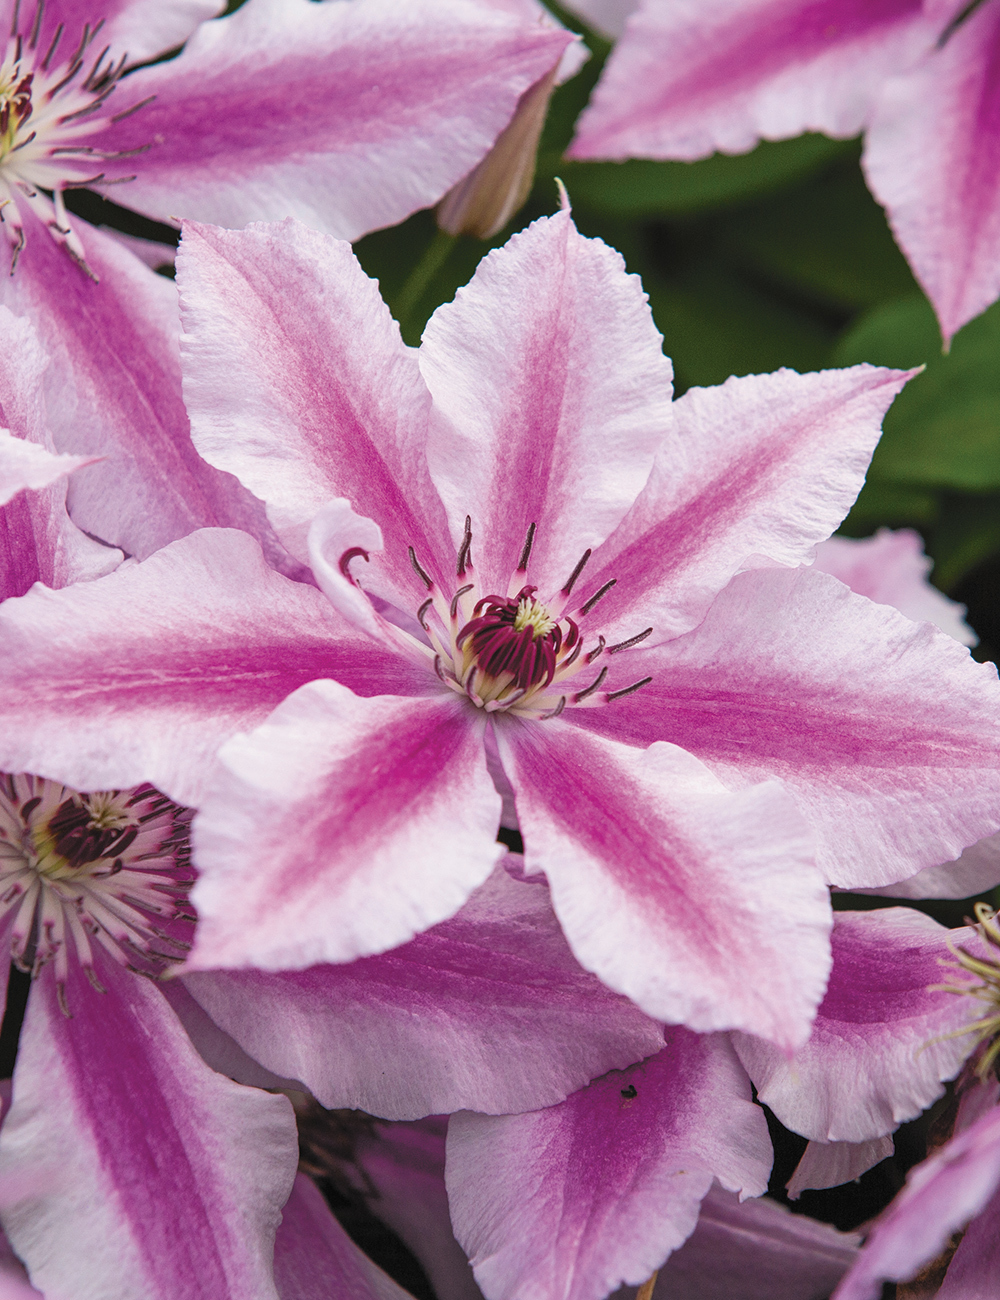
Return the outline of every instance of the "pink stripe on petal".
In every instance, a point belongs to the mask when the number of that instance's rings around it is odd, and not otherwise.
[[[154,94],[154,102],[100,133],[101,147],[111,149],[151,148],[137,160],[122,159],[121,172],[138,173],[125,202],[158,218],[187,217],[238,229],[253,220],[277,220],[291,215],[341,238],[354,239],[435,202],[481,160],[513,115],[520,96],[557,64],[573,37],[562,28],[460,0],[354,0],[349,4],[314,4],[301,0],[254,0],[234,14],[200,28],[179,58],[132,73],[113,97],[118,113]]]
[[[886,208],[895,235],[935,308],[945,340],[1000,296],[1000,10],[995,4],[981,4],[939,48],[932,48],[918,67],[887,84],[874,115],[866,142],[864,166],[873,193]]]
[[[893,609],[863,599],[829,576],[804,567],[795,571],[759,570],[738,575],[716,599],[698,629],[646,653],[639,649],[622,656],[634,680],[651,673],[654,679],[638,693],[601,710],[575,711],[574,723],[637,746],[665,738],[698,756],[725,782],[736,786],[778,776],[793,793],[818,836],[819,862],[829,881],[845,887],[886,885],[958,855],[964,846],[996,830],[1000,821],[1000,691],[993,666],[973,663],[966,649],[928,624],[915,624]]]
[[[461,539],[466,515],[472,515],[473,553],[486,590],[504,592],[517,563],[530,523],[537,525],[529,569],[530,581],[554,594],[567,579],[585,549],[599,544],[618,524],[646,482],[656,450],[671,427],[672,370],[637,277],[625,275],[622,257],[601,242],[580,236],[567,212],[535,223],[482,260],[471,283],[430,318],[420,352],[420,364],[435,403],[427,458],[447,506],[454,542]]]
[[[861,365],[850,369],[801,375],[792,371],[730,379],[716,388],[690,390],[674,406],[674,427],[661,449],[648,484],[619,528],[596,553],[579,588],[581,600],[614,578],[618,585],[603,599],[596,617],[611,642],[654,624],[654,641],[689,630],[700,621],[713,598],[740,568],[770,564],[797,565],[812,559],[812,549],[836,528],[859,492],[887,408],[908,379],[907,373]]]
[[[829,899],[814,864],[810,837],[790,798],[775,782],[734,795],[702,764],[674,745],[658,744],[643,751],[604,740],[554,718],[546,722],[497,726],[500,753],[514,789],[529,871],[545,871],[556,911],[576,958],[611,987],[631,997],[649,1015],[702,1030],[744,1027],[790,1048],[805,1039],[829,972]]]
[[[449,1127],[446,1174],[453,1224],[487,1300],[512,1300],[516,1297],[558,1295],[567,1300],[601,1300],[620,1285],[643,1283],[694,1230],[700,1205],[715,1177],[731,1189],[754,1196],[765,1191],[772,1155],[763,1112],[752,1103],[750,1086],[725,1035],[697,1035],[676,1027],[667,1030],[667,1046],[658,1054],[628,1070],[605,1075],[558,1106],[519,1116],[490,1118],[466,1112],[452,1117]]]
[[[316,681],[294,693],[256,732],[234,738],[224,750],[194,827],[195,862],[201,874],[192,896],[201,918],[191,965],[197,969],[253,965],[273,970],[300,969],[322,962],[341,962],[394,947],[454,913],[489,874],[504,849],[494,841],[502,804],[487,773],[482,741],[484,717],[450,693],[423,700],[384,696],[364,700],[333,681]]]
[[[914,1118],[944,1093],[943,1082],[954,1077],[975,1045],[974,1035],[949,1036],[983,1013],[981,1005],[971,998],[930,989],[945,978],[941,962],[950,960],[949,937],[979,950],[972,931],[950,932],[929,918],[906,907],[874,911],[836,913],[832,941],[834,963],[827,992],[818,1012],[811,1038],[790,1060],[765,1042],[743,1035],[734,1035],[735,1046],[762,1099],[788,1128],[820,1142],[864,1142],[892,1132],[900,1123]]]
[[[97,993],[74,965],[67,988],[71,1019],[60,1010],[51,966],[34,984],[18,1050],[12,1107],[0,1133],[0,1178],[28,1169],[50,1171],[52,1184],[3,1211],[4,1229],[45,1295],[91,1300],[200,1300],[209,1295],[274,1300],[270,1263],[274,1235],[294,1174],[297,1152],[294,1118],[287,1099],[240,1086],[208,1069],[196,1054],[166,1001],[151,983],[107,962],[100,972],[109,992]]]
[[[301,684],[334,672],[363,693],[427,691],[437,679],[352,632],[316,589],[285,579],[264,564],[258,545],[243,533],[207,529],[170,546],[140,565],[54,593],[41,588],[0,608],[0,769],[49,775],[81,790],[126,787],[148,779],[181,803],[194,804],[219,745],[236,731],[252,728]]]
[[[280,1300],[345,1300],[411,1300],[410,1296],[380,1269],[355,1245],[334,1217],[319,1189],[306,1175],[299,1173],[283,1212],[275,1243],[274,1258],[274,1280]]]
[[[607,1069],[624,1066],[658,1050],[663,1038],[660,1027],[579,967],[564,941],[545,890],[518,884],[500,867],[456,915],[392,951],[347,964],[316,966],[300,972],[210,971],[185,975],[185,985],[217,1024],[233,1036],[250,1055],[281,1076],[300,1079],[326,1108],[354,1108],[395,1120],[465,1109],[504,1114],[554,1103]]]
[[[847,137],[861,130],[883,80],[933,41],[936,31],[923,17],[920,0],[647,0],[630,19],[590,105],[581,118],[569,156],[580,158],[624,158],[629,156],[694,159],[717,151],[744,153],[761,138],[780,139],[811,130]]]
[[[333,498],[347,497],[357,514],[373,518],[385,536],[385,552],[365,573],[366,583],[405,609],[416,608],[424,592],[407,558],[411,544],[423,564],[440,577],[452,573],[454,558],[442,511],[423,459],[429,398],[412,352],[405,347],[374,282],[363,273],[349,245],[290,220],[274,226],[256,225],[242,232],[187,224],[177,262],[185,326],[185,391],[197,446],[215,466],[234,474],[264,501],[279,535],[300,559],[307,562],[306,531],[319,509]]]

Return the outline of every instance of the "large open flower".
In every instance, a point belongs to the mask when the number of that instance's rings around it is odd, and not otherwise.
[[[893,230],[917,277],[933,303],[946,340],[1000,295],[1000,4],[993,0],[729,0],[643,0],[639,5],[613,0],[577,0],[575,7],[605,27],[620,27],[623,9],[634,10],[569,153],[576,158],[699,158],[716,151],[743,152],[762,139],[781,139],[810,129],[845,138],[867,130],[863,164],[873,194],[886,208]]]
[[[270,571],[247,536],[205,530],[96,582],[7,602],[0,614],[3,763],[91,788],[146,780],[202,810],[197,836],[200,965],[300,967],[386,950],[454,912],[494,867],[500,802],[489,768],[513,788],[530,871],[548,875],[557,914],[580,962],[655,1017],[706,1029],[741,1027],[791,1045],[804,1037],[827,978],[830,911],[823,880],[876,886],[951,857],[1000,822],[995,673],[942,634],[856,596],[833,578],[796,566],[830,532],[856,494],[886,406],[906,376],[879,369],[748,377],[671,402],[670,371],[640,287],[608,247],[579,236],[567,212],[539,222],[483,261],[472,284],[431,320],[419,356],[408,348],[348,246],[292,222],[240,232],[190,228],[180,270],[187,319],[188,399],[201,451],[264,499],[284,545],[311,564],[323,592]]]
[[[70,491],[71,514],[84,530],[139,557],[201,525],[227,525],[261,531],[254,501],[227,476],[210,470],[192,449],[180,392],[175,292],[116,239],[66,212],[64,190],[112,184],[111,197],[159,220],[188,216],[234,225],[292,214],[350,239],[436,201],[480,161],[512,118],[522,95],[554,68],[573,36],[522,11],[475,0],[250,0],[231,16],[202,23],[222,6],[212,0],[0,0],[0,229],[4,230],[0,301],[34,321],[53,364],[47,380],[58,451],[103,454],[108,460],[78,476]],[[137,67],[189,38],[178,57]]]

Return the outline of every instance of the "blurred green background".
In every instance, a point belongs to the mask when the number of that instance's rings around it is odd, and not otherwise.
[[[667,352],[674,360],[678,394],[693,385],[718,384],[728,376],[791,367],[801,371],[864,361],[902,367],[926,365],[890,410],[865,487],[842,532],[864,537],[881,526],[917,528],[935,562],[933,579],[942,590],[968,604],[970,619],[983,641],[977,655],[992,658],[1000,647],[1000,333],[1000,303],[961,330],[945,356],[934,316],[893,239],[882,210],[867,191],[859,163],[860,143],[809,135],[734,157],[718,155],[698,163],[572,163],[561,157],[611,47],[567,12],[551,5],[562,21],[583,34],[593,56],[580,73],[556,91],[544,133],[534,188],[525,209],[489,243],[462,237],[448,248],[429,211],[359,241],[357,251],[367,271],[378,278],[409,343],[416,345],[429,314],[468,281],[483,253],[558,204],[556,175],[566,183],[579,229],[616,247],[642,279]]]

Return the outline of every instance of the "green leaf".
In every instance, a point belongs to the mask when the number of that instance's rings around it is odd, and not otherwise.
[[[855,505],[838,531],[850,537],[867,537],[880,527],[885,526],[897,528],[907,526],[923,529],[935,523],[939,514],[939,502],[936,494],[929,490],[883,480],[869,474]]]
[[[1000,551],[1000,495],[967,495],[947,494],[944,498],[940,521],[930,535],[929,550],[935,559],[934,577],[936,584],[947,590],[953,588],[970,570]]]
[[[844,365],[866,360],[881,365],[910,366],[926,361],[926,371],[912,380],[894,403],[885,420],[883,436],[873,460],[872,473],[882,479],[975,492],[1000,490],[1000,304],[995,305],[956,334],[950,353],[941,355],[939,334],[931,307],[922,296],[881,307],[866,316],[842,338],[835,352],[835,363]]]
[[[780,142],[762,142],[750,153],[735,156],[719,154],[697,162],[660,162],[635,158],[624,162],[561,162],[546,155],[539,168],[561,175],[574,202],[600,212],[621,217],[651,217],[668,214],[689,213],[732,204],[782,188],[825,167],[831,161],[856,148],[851,142],[835,141],[821,135],[811,134]]]

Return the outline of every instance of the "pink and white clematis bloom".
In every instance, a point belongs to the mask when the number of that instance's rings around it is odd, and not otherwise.
[[[884,411],[907,376],[867,366],[839,372],[748,377],[671,402],[670,370],[639,284],[602,243],[581,238],[567,212],[539,222],[485,259],[470,286],[431,320],[419,355],[408,348],[348,246],[292,222],[235,232],[189,227],[179,266],[186,320],[187,396],[200,450],[265,500],[282,543],[312,567],[321,591],[275,574],[246,535],[208,529],[97,582],[9,601],[0,613],[0,761],[87,789],[146,780],[200,809],[197,965],[299,968],[385,951],[454,913],[497,863],[500,804],[490,767],[513,787],[530,872],[548,876],[556,912],[578,961],[655,1018],[708,1030],[739,1027],[791,1046],[803,1041],[828,977],[830,912],[825,883],[880,885],[951,857],[1000,823],[996,676],[945,635],[857,597],[831,577],[798,566],[831,531],[857,493]]]
[[[245,527],[269,544],[259,504],[226,475],[212,471],[193,451],[180,392],[175,292],[119,240],[67,213],[62,195],[69,187],[114,185],[113,196],[156,219],[190,216],[231,225],[292,214],[349,239],[438,200],[481,160],[514,115],[521,97],[558,64],[573,35],[530,12],[471,0],[250,0],[231,16],[202,23],[222,6],[215,0],[0,0],[0,218],[17,271],[0,275],[0,302],[34,321],[53,364],[46,382],[58,452],[101,454],[108,459],[78,475],[70,493],[71,514],[87,532],[140,557],[202,525]],[[136,68],[184,41],[180,56]]]
[[[898,242],[936,310],[945,341],[1000,295],[1000,148],[996,124],[1000,103],[1000,5],[994,0],[877,0],[645,0],[626,6],[631,15],[590,105],[583,115],[569,156],[581,159],[634,157],[696,159],[717,151],[739,154],[763,139],[782,139],[812,129],[840,138],[866,131],[863,165],[873,194],[885,207]],[[621,0],[577,0],[573,7],[606,29],[621,27]]]

